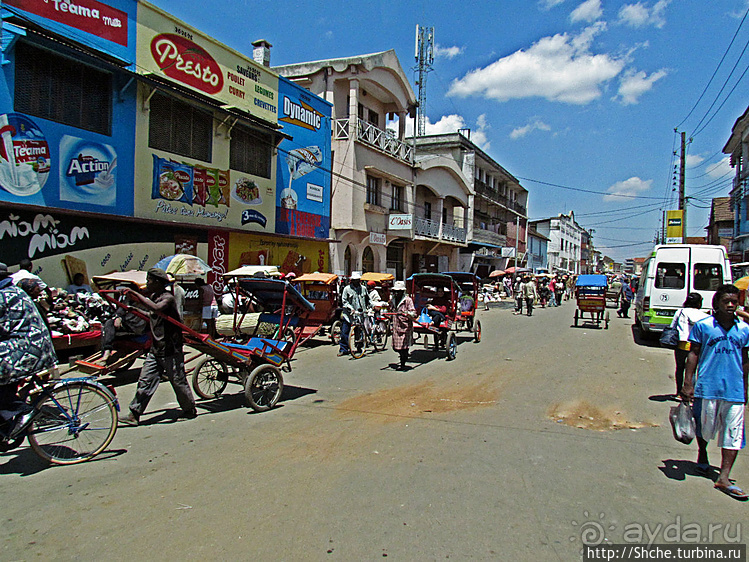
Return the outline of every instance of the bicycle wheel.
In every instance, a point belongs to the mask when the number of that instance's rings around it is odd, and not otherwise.
[[[341,333],[341,328],[342,324],[340,320],[335,320],[332,324],[330,330],[330,336],[331,342],[335,345],[339,345],[340,341]]]
[[[373,328],[373,332],[371,336],[371,341],[375,350],[380,351],[384,350],[387,344],[387,323],[382,320],[376,322]]]
[[[226,388],[228,380],[228,373],[226,365],[215,359],[205,356],[197,365],[194,370],[192,378],[192,386],[197,395],[204,399],[211,399],[219,397]]]
[[[352,324],[349,336],[349,347],[351,356],[356,359],[363,357],[365,350],[365,332],[362,324]]]
[[[36,454],[51,463],[64,465],[80,463],[91,459],[104,450],[111,443],[117,428],[117,419],[116,399],[105,389],[99,385],[86,381],[72,381],[48,390],[49,394],[37,407],[38,412],[35,416],[28,434],[29,443]]]
[[[280,398],[283,391],[283,378],[280,370],[272,365],[264,364],[255,368],[245,380],[244,386],[245,390],[245,396],[249,404],[254,410],[259,412],[266,411],[274,407]]]

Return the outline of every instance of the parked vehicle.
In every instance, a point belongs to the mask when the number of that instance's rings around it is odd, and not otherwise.
[[[576,308],[574,315],[574,326],[577,327],[580,321],[585,322],[585,312],[590,313],[591,321],[600,327],[601,322],[604,321],[604,329],[608,329],[610,318],[609,313],[606,309],[607,293],[607,279],[605,275],[595,274],[585,274],[577,276],[575,288]]]
[[[671,244],[656,246],[643,267],[635,302],[635,323],[645,332],[660,332],[670,324],[676,311],[680,308],[690,291],[698,293],[703,297],[703,311],[710,313],[712,298],[716,289],[722,284],[731,282],[731,266],[723,246],[709,245]]]
[[[296,278],[293,283],[307,300],[315,305],[315,310],[309,314],[302,335],[302,343],[318,334],[323,334],[327,333],[332,343],[338,345],[340,339],[341,325],[341,312],[338,275],[326,273],[308,273]]]

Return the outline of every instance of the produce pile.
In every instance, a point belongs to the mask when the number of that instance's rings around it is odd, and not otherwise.
[[[87,294],[83,293],[71,294],[64,290],[58,289],[57,293],[53,298],[47,317],[52,336],[81,333],[91,330],[99,330],[104,322],[115,314],[112,306],[97,294]]]

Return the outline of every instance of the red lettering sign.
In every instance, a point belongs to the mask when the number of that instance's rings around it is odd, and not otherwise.
[[[223,88],[223,73],[218,64],[207,51],[186,38],[175,34],[160,34],[153,38],[150,46],[152,56],[161,71],[171,78],[209,94],[218,94]]]
[[[117,43],[124,46],[128,46],[128,18],[126,13],[95,0],[5,0],[6,4],[28,12],[86,32],[103,39]]]
[[[213,287],[216,294],[221,294],[223,290],[223,279],[222,275],[228,271],[228,252],[229,240],[228,233],[216,231],[209,231],[208,263],[212,270],[207,276],[207,282]]]

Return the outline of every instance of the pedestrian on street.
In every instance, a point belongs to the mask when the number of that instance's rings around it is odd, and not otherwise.
[[[506,295],[508,298],[512,298],[513,294],[512,293],[512,280],[510,275],[505,275],[504,279],[503,280],[503,284]]]
[[[516,278],[514,287],[513,288],[513,292],[515,299],[516,304],[514,313],[512,314],[518,315],[522,314],[524,296],[522,294],[522,287],[523,283],[522,278],[518,275]]]
[[[177,307],[179,313],[180,319],[184,318],[184,306],[186,295],[184,288],[179,284],[174,276],[170,272],[167,275],[170,281],[170,285],[168,288],[172,293],[174,295]]]
[[[630,284],[629,279],[624,275],[621,282],[620,297],[620,307],[617,311],[618,316],[621,318],[629,318],[628,313],[631,303],[634,297],[634,293]]]
[[[565,289],[565,284],[562,278],[557,276],[555,283],[554,289],[555,293],[555,298],[556,306],[561,306],[564,295]]]
[[[707,442],[717,436],[717,444],[721,451],[720,473],[713,487],[735,499],[745,500],[749,497],[740,487],[731,483],[729,476],[738,452],[744,445],[744,412],[747,399],[747,375],[749,368],[749,325],[738,319],[735,313],[738,307],[739,290],[735,285],[724,284],[717,289],[712,300],[713,315],[697,322],[688,337],[691,347],[686,363],[685,378],[681,393],[682,399],[686,401],[694,400],[693,409],[698,447],[697,470],[706,475],[710,470],[707,451]]]
[[[356,271],[351,274],[350,282],[343,290],[342,296],[341,329],[340,343],[338,356],[348,355],[350,353],[349,342],[349,338],[353,313],[364,313],[370,306],[370,299],[366,287],[361,284],[361,273]]]
[[[688,339],[694,325],[699,321],[709,317],[710,316],[701,310],[703,299],[699,293],[694,292],[688,294],[687,299],[683,302],[683,307],[676,312],[670,326],[678,330],[679,342],[677,346],[674,350],[674,354],[676,367],[675,374],[676,390],[675,397],[679,397],[682,389],[687,357],[688,357],[691,345]]]
[[[152,345],[145,359],[138,381],[136,393],[129,405],[129,414],[120,417],[119,421],[125,425],[137,426],[140,418],[159,385],[162,375],[166,376],[172,386],[181,409],[179,417],[191,419],[197,416],[195,401],[187,381],[184,365],[183,338],[181,329],[165,318],[164,316],[180,321],[175,298],[166,288],[169,282],[167,275],[161,268],[151,268],[147,274],[146,290],[150,298],[130,290],[128,294],[141,302],[144,307],[150,311],[150,328],[152,336]]]
[[[398,370],[402,371],[409,370],[406,364],[408,357],[412,337],[413,319],[417,316],[413,301],[410,297],[406,295],[406,286],[404,281],[396,281],[393,286],[391,299],[389,305],[390,310],[396,314],[392,318],[392,329],[393,335],[392,342],[393,348],[399,355],[400,362]]]
[[[530,276],[526,276],[522,284],[521,288],[521,292],[526,305],[526,313],[528,317],[532,316],[533,308],[533,303],[538,297],[536,286],[534,282]]]
[[[211,338],[216,338],[216,320],[219,314],[218,306],[214,290],[211,285],[207,284],[203,278],[197,278],[194,283],[198,287],[202,309],[202,321],[206,323],[207,332]]]

